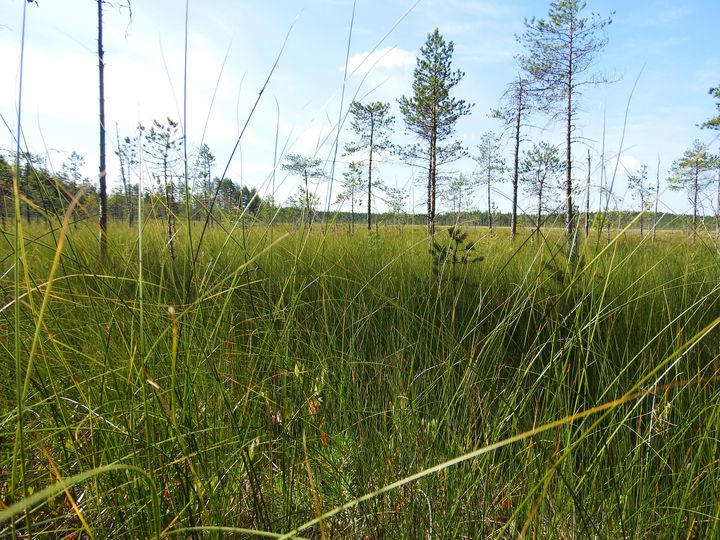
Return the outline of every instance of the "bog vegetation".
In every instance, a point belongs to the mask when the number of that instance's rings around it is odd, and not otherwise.
[[[720,537],[720,487],[717,435],[720,431],[720,238],[720,218],[702,213],[713,197],[718,161],[699,140],[675,162],[669,184],[688,193],[693,215],[657,214],[658,185],[644,167],[630,176],[639,211],[621,212],[607,203],[597,211],[576,206],[593,184],[578,187],[571,135],[580,88],[597,80],[582,74],[602,48],[608,19],[582,19],[583,3],[563,0],[551,4],[548,20],[528,20],[522,70],[494,114],[507,128],[515,150],[508,166],[495,133],[486,134],[476,156],[478,175],[448,174],[449,164],[469,151],[454,139],[454,122],[472,107],[451,95],[463,72],[451,68],[453,47],[435,30],[422,48],[411,96],[399,98],[399,110],[415,144],[400,148],[392,144],[390,105],[354,102],[349,109],[355,136],[344,147],[353,158],[337,196],[351,212],[330,212],[317,195],[317,184],[329,180],[322,159],[292,153],[277,168],[298,179],[298,191],[285,203],[217,174],[217,158],[205,144],[189,157],[175,119],[157,120],[130,136],[115,135],[119,182],[106,199],[82,178],[82,155],[72,154],[59,172],[51,172],[37,155],[20,147],[0,159],[1,234],[0,377],[0,537],[123,537],[436,538],[709,538]],[[427,213],[405,213],[407,193],[383,184],[373,167],[374,157],[391,150],[426,172]],[[521,149],[523,126],[531,114],[555,115],[567,129],[562,149],[542,140]],[[491,185],[503,178],[513,182],[513,208],[507,215],[494,210]],[[563,62],[546,56],[580,44],[586,55],[567,71],[547,69]],[[557,42],[569,20],[584,30],[572,43]],[[517,190],[527,190],[537,205],[525,212],[517,207]],[[371,200],[384,199],[388,212],[373,214]],[[108,218],[102,248],[97,246],[102,214]],[[473,208],[469,201],[477,194],[488,208]],[[453,211],[437,211],[443,200]],[[703,124],[715,130],[717,117]]]

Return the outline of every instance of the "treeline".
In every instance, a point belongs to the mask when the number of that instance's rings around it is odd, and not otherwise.
[[[212,205],[211,223],[219,220],[243,218],[267,223],[306,224],[308,217],[305,201],[290,197],[284,206],[277,205],[271,197],[262,198],[254,188],[240,186],[230,179],[215,177],[209,182],[204,182],[203,176],[190,178],[190,199],[186,205],[183,184],[174,180],[172,185],[174,205],[171,210],[176,219],[188,219],[188,206],[190,220],[198,221],[207,219]],[[80,172],[85,160],[74,151],[57,173],[49,170],[43,157],[33,154],[20,155],[19,184],[21,194],[20,207],[21,217],[29,223],[42,220],[58,222],[62,218],[73,197],[79,196],[79,205],[75,212],[75,220],[95,219],[99,211],[98,189]],[[144,188],[142,198],[138,199],[138,184],[130,182],[113,188],[108,198],[108,212],[111,220],[134,225],[138,215],[138,203],[142,205],[142,216],[167,220],[170,208],[167,202],[165,189],[159,189],[157,182]],[[436,220],[437,226],[450,226],[458,224],[468,227],[511,227],[513,220],[512,213],[507,212],[455,209],[450,212],[437,213]],[[696,226],[712,229],[717,226],[716,217],[702,218],[694,225],[692,214],[655,213],[648,211],[641,216],[648,229],[691,229]],[[576,210],[582,227],[587,220],[589,229],[632,227],[641,230],[641,221],[635,211],[591,212],[588,217]],[[15,215],[12,188],[14,155],[0,153],[0,216],[3,227]],[[373,226],[390,226],[427,225],[427,215],[423,213],[410,213],[396,207],[389,212],[371,212],[370,221]],[[311,201],[310,219],[347,225],[349,230],[368,226],[367,214],[358,208],[359,212],[338,211],[327,214],[314,207],[315,201]],[[544,227],[564,227],[564,211],[560,210],[540,213],[540,221]],[[516,218],[518,227],[533,228],[537,223],[537,215],[521,213]]]
[[[436,224],[439,228],[456,226],[489,228],[492,221],[493,227],[510,228],[513,217],[510,212],[494,212],[489,216],[486,211],[476,210],[457,213],[443,212],[436,215]],[[593,212],[589,214],[588,226],[591,231],[614,230],[627,228],[640,232],[639,214],[634,211],[611,211],[609,212]],[[693,214],[658,213],[646,212],[642,215],[646,223],[645,232],[652,230],[674,230],[691,231],[693,227]],[[413,214],[405,213],[378,212],[371,215],[373,227],[384,227],[425,226],[427,221],[426,214],[417,213]],[[321,221],[328,220],[336,224],[346,225],[350,232],[359,226],[365,227],[365,216],[337,211],[326,216],[324,212],[318,212],[315,218]],[[565,228],[565,213],[560,211],[540,215],[542,228]],[[536,227],[536,215],[521,213],[517,217],[517,228],[532,229]],[[277,215],[276,223],[299,223],[299,215],[283,208]],[[699,220],[698,227],[711,230],[717,226],[715,216],[707,216]],[[580,217],[580,228],[584,227],[586,217],[583,213]]]
[[[173,216],[177,219],[199,220],[208,217],[212,205],[212,221],[242,216],[257,216],[264,202],[255,188],[239,185],[231,179],[214,177],[209,181],[203,178],[201,183],[195,176],[189,179],[189,200],[184,189],[184,179],[176,175],[171,175],[168,167],[166,176],[151,175],[151,180],[143,189],[142,197],[139,197],[139,184],[128,180],[113,188],[108,197],[108,214],[111,219],[133,225],[137,218],[139,204],[144,216],[163,219]],[[25,152],[20,155],[19,164],[18,186],[21,195],[19,203],[21,217],[29,223],[40,220],[57,221],[62,218],[74,197],[78,196],[78,205],[74,212],[74,220],[96,219],[99,212],[99,195],[97,186],[81,173],[85,159],[74,151],[57,172],[51,170],[42,156]],[[15,214],[15,207],[13,199],[13,170],[16,157],[13,153],[0,153],[0,218],[4,227]],[[161,178],[167,182],[158,183]]]

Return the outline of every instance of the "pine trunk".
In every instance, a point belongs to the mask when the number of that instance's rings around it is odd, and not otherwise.
[[[586,197],[585,220],[585,234],[586,240],[589,236],[589,222],[590,202],[591,180],[591,161],[590,150],[588,148],[588,171],[587,182]]]
[[[107,246],[107,196],[106,173],[105,109],[104,92],[104,66],[103,33],[102,8],[103,0],[97,0],[98,10],[98,62],[99,84],[99,149],[100,153],[99,160],[99,197],[100,213],[99,217],[100,233],[100,254],[101,260],[105,258]]]
[[[28,157],[25,164],[24,184],[25,188],[25,194],[28,201],[31,200],[30,187],[30,162]],[[26,220],[29,225],[32,221],[31,208],[27,201],[25,207]]]
[[[6,198],[4,187],[0,186],[0,217],[3,229],[6,227],[6,210],[5,206]]]
[[[428,233],[431,237],[435,231],[435,220],[437,171],[436,169],[437,165],[436,157],[437,147],[437,126],[433,124],[430,142],[430,158],[428,184]]]
[[[716,237],[720,238],[720,170],[718,170],[717,187],[717,191],[716,210],[715,215],[716,213]]]
[[[305,202],[306,222],[309,229],[312,223],[311,220],[310,194],[309,189],[309,183],[307,167],[304,171],[305,196]]]
[[[567,108],[566,129],[566,172],[565,191],[567,208],[566,217],[566,230],[568,237],[572,237],[573,231],[573,222],[572,185],[572,153],[571,149],[572,137],[572,92],[570,91],[571,85],[571,76],[570,74],[568,84]]]
[[[655,206],[653,218],[653,222],[652,239],[654,243],[656,236],[656,232],[658,221],[658,209],[660,182],[660,158],[658,155],[658,160],[656,178],[655,202]]]
[[[643,239],[644,235],[644,217],[646,202],[642,193],[642,191],[644,188],[641,183],[641,199],[640,222],[640,234],[641,240]]]
[[[538,187],[539,185],[538,194],[538,207],[536,219],[536,227],[535,234],[539,241],[540,233],[541,221],[542,203],[542,199],[543,183],[541,180],[541,175],[538,170]]]
[[[371,219],[371,208],[372,186],[373,149],[374,145],[374,116],[371,114],[369,146],[369,154],[368,177],[368,185],[367,218],[367,227],[370,232],[372,228]]]
[[[488,226],[491,233],[493,230],[492,214],[491,199],[491,174],[489,164],[488,165],[487,189],[488,218]]]
[[[572,240],[574,225],[573,207],[572,198],[572,138],[573,116],[573,102],[574,82],[573,78],[574,74],[574,19],[571,23],[568,47],[567,82],[566,140],[566,182],[565,184],[567,209],[566,222],[566,229],[568,237],[571,241],[571,252],[569,255],[571,262],[574,258],[573,247],[575,244]]]
[[[697,234],[697,216],[698,202],[699,180],[699,166],[697,163],[694,165],[693,188],[693,220],[692,218],[693,235]]]
[[[518,189],[519,163],[520,138],[522,103],[523,97],[522,90],[520,90],[518,96],[518,100],[515,123],[515,138],[512,186],[513,191],[512,196],[511,234],[511,239],[515,238],[517,227],[517,211]]]
[[[175,234],[174,229],[174,201],[172,180],[168,178],[168,168],[167,157],[165,157],[163,164],[163,172],[165,185],[167,214],[168,236],[168,245],[170,254],[173,261],[175,260],[174,243],[174,238]]]

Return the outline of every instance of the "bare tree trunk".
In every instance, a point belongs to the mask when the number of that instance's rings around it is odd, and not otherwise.
[[[488,215],[488,224],[490,232],[494,231],[493,230],[492,212],[491,203],[491,170],[488,165],[487,189],[487,193]]]
[[[538,199],[538,209],[536,217],[536,223],[535,234],[538,239],[540,235],[541,219],[541,208],[540,204],[541,200],[541,196],[539,196]]]
[[[720,239],[720,169],[718,170],[717,187],[717,191],[716,208],[715,212],[716,222],[716,237]]]
[[[309,230],[312,226],[312,222],[310,202],[309,181],[307,167],[304,171],[305,195],[305,200],[306,222]]]
[[[372,228],[371,219],[371,208],[372,186],[372,175],[373,157],[374,135],[374,123],[375,119],[373,114],[371,113],[370,135],[369,146],[369,154],[368,177],[368,190],[367,213],[367,226],[370,232]]]
[[[167,220],[168,230],[168,245],[171,258],[174,262],[175,258],[174,241],[175,231],[174,222],[175,218],[174,211],[174,200],[172,179],[168,179],[168,166],[167,159],[165,156],[163,164],[163,171],[165,187]]]
[[[3,229],[6,227],[7,210],[6,209],[6,194],[4,186],[0,185],[0,216]]]
[[[99,84],[99,149],[100,153],[99,160],[99,194],[100,214],[99,218],[100,230],[100,254],[101,260],[105,258],[107,247],[107,194],[106,175],[105,120],[104,81],[104,63],[102,10],[103,0],[97,0],[98,12],[98,62]]]
[[[435,230],[436,208],[437,186],[437,157],[434,153],[432,160],[433,160],[432,176],[431,197],[431,205],[432,203],[431,211],[430,234],[434,236]]]
[[[572,92],[568,89],[566,128],[566,172],[565,191],[567,208],[566,217],[566,230],[568,237],[572,237],[574,222],[572,199],[572,155],[571,151],[572,133]],[[571,75],[568,84],[571,89]]]
[[[429,235],[432,235],[431,228],[431,197],[432,191],[431,187],[432,183],[432,175],[431,164],[429,164],[428,169],[427,195],[427,208],[426,225]]]
[[[640,225],[640,236],[641,240],[643,239],[644,235],[644,216],[646,203],[643,193],[642,195],[642,191],[644,188],[641,184],[641,202]]]
[[[430,145],[429,183],[428,188],[429,192],[428,207],[428,232],[431,237],[435,231],[435,216],[436,204],[437,182],[437,157],[436,153],[437,149],[437,126],[433,124]]]
[[[133,199],[131,191],[130,185],[128,184],[125,189],[126,189],[126,203],[128,214],[128,226],[132,228],[134,221],[134,216]]]
[[[653,224],[652,239],[654,243],[656,236],[656,232],[658,220],[657,214],[658,212],[659,190],[660,186],[660,158],[658,154],[658,160],[656,178],[655,204],[653,220]]]
[[[566,134],[566,181],[565,185],[567,209],[566,222],[566,229],[568,238],[571,242],[571,251],[569,256],[571,263],[574,259],[574,247],[576,243],[572,240],[574,225],[573,207],[572,198],[572,156],[573,100],[572,102],[574,88],[573,84],[574,46],[574,26],[571,24],[568,47],[569,51],[567,79],[567,101]]]
[[[125,170],[124,156],[119,153],[121,145],[117,123],[116,124],[116,136],[121,178],[125,195],[126,205],[126,209],[128,213],[128,226],[132,228],[133,222],[132,197],[130,191],[128,180]]]
[[[517,226],[517,210],[518,188],[519,162],[520,140],[521,116],[523,103],[522,105],[523,96],[521,89],[518,95],[518,99],[515,123],[515,140],[513,162],[513,170],[512,187],[513,191],[512,196],[511,234],[511,239],[515,238]]]
[[[26,160],[25,167],[25,175],[24,181],[25,189],[26,193],[25,194],[28,200],[32,199],[31,198],[30,191],[30,171],[31,171],[29,155]],[[31,214],[30,206],[26,201],[25,208],[26,220],[28,224],[31,224],[32,215]]]
[[[211,194],[212,190],[212,184],[211,167],[209,161],[207,165],[205,186],[204,187],[204,203],[207,214],[207,222],[209,227],[213,227],[213,219],[211,214],[210,201]],[[274,195],[274,181],[275,169],[273,169],[273,197]]]
[[[174,261],[175,257],[174,248],[174,228],[173,224],[174,220],[173,210],[172,209],[174,204],[172,190],[173,192],[173,187],[171,183],[166,181],[166,204],[168,208],[167,213],[168,235],[168,244],[171,257]]]
[[[699,165],[696,163],[694,166],[693,196],[693,216],[692,220],[693,236],[697,235],[697,219],[698,197],[698,190]]]
[[[588,148],[588,154],[587,158],[588,164],[588,172],[587,181],[586,198],[585,221],[585,234],[586,240],[589,236],[589,223],[590,201],[591,179],[591,158],[590,151]]]
[[[540,236],[541,219],[542,205],[542,195],[543,183],[540,179],[540,173],[538,170],[538,184],[539,188],[538,193],[538,207],[536,219],[536,226],[535,233],[538,240]]]

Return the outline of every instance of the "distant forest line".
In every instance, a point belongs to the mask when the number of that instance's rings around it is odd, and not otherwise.
[[[241,219],[266,223],[300,224],[331,221],[352,226],[355,230],[367,229],[367,212],[363,204],[356,205],[356,211],[332,211],[328,213],[313,208],[310,216],[303,205],[276,204],[271,197],[263,198],[256,189],[238,185],[230,179],[215,179],[210,183],[194,183],[189,204],[185,203],[181,182],[174,183],[175,194],[172,200],[172,214],[177,219],[187,219],[189,208],[191,221],[204,221],[212,207],[212,222]],[[79,208],[75,210],[75,220],[98,220],[99,202],[97,188],[76,174],[72,167],[64,164],[60,172],[52,173],[38,156],[24,156],[19,179],[19,186],[23,195],[19,205],[22,216],[28,223],[45,220],[57,222],[67,209],[72,198],[79,192]],[[437,226],[459,225],[466,227],[511,227],[512,213],[494,211],[489,214],[486,207],[469,210],[439,212],[436,216]],[[588,216],[576,207],[575,218],[579,227],[584,228],[587,218],[590,228],[641,228],[638,210],[610,210],[606,212],[591,211]],[[125,221],[132,225],[138,217],[138,184],[129,184],[125,190],[121,185],[112,190],[108,199],[108,217],[113,221]],[[645,232],[652,229],[693,230],[693,215],[646,211],[643,215]],[[168,200],[161,186],[149,181],[142,197],[142,218],[166,219],[169,213]],[[0,154],[0,219],[4,228],[14,216],[14,205],[12,197],[12,167],[9,160]],[[371,212],[372,228],[384,226],[426,225],[427,213],[409,213],[396,207],[395,211]],[[546,211],[541,214],[541,221],[544,227],[564,227],[565,208],[561,206],[553,211]],[[518,212],[517,226],[527,228],[535,228],[537,217],[536,210],[532,208],[525,212]],[[699,217],[698,229],[720,230],[720,220],[714,211],[711,215]]]

